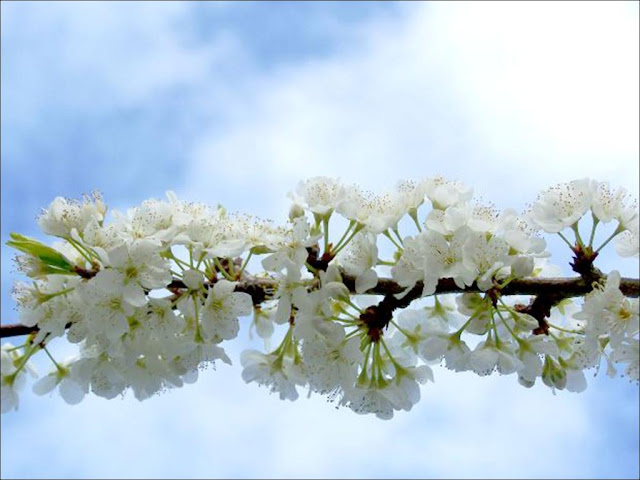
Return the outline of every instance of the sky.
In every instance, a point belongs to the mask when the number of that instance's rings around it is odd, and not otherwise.
[[[335,176],[381,192],[401,179],[440,175],[472,185],[476,195],[503,208],[523,209],[543,189],[556,183],[587,176],[622,186],[638,197],[639,97],[638,6],[637,2],[380,2],[326,3],[112,2],[2,2],[1,7],[1,157],[2,323],[17,319],[9,292],[17,276],[10,261],[14,253],[4,245],[11,231],[42,238],[34,218],[56,196],[78,197],[97,188],[112,209],[122,210],[173,189],[179,197],[284,221],[288,210],[287,194],[301,180],[316,175]],[[229,352],[234,364],[203,372],[198,383],[139,402],[130,395],[111,401],[89,396],[78,406],[67,406],[57,395],[38,397],[25,390],[18,412],[1,416],[1,478],[304,477],[395,478],[638,478],[638,387],[625,379],[589,378],[589,389],[581,394],[520,387],[513,376],[482,378],[435,368],[435,383],[422,387],[422,402],[388,422],[336,408],[319,395],[289,403],[240,378],[239,353],[252,343],[245,327]],[[603,254],[599,267],[637,277],[638,262]],[[569,258],[556,241],[549,241],[558,264]]]

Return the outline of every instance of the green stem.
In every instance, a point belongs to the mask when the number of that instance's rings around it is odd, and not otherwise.
[[[29,345],[29,342],[26,342],[22,344],[18,346],[17,346],[7,349],[4,350],[8,352],[9,352],[17,350],[24,348],[28,345]]]
[[[402,251],[403,250],[402,246],[397,243],[389,233],[388,230],[382,233],[396,246],[398,250]]]
[[[222,266],[218,259],[219,258],[214,258],[214,263],[217,268],[217,269],[227,280],[232,281],[234,280],[226,271]]]
[[[47,346],[43,346],[42,348],[53,363],[58,371],[62,373],[65,369],[58,364],[49,351],[46,347]]]
[[[354,220],[351,220],[348,227],[347,228],[342,236],[334,247],[334,249],[336,249],[340,247],[342,243],[346,238],[349,233],[356,223]]]
[[[71,288],[64,289],[58,292],[47,294],[41,293],[41,298],[40,303],[43,303],[50,300],[55,297],[62,295],[64,295],[75,290],[75,287],[69,287]]]
[[[328,319],[335,321],[351,325],[354,325],[358,323],[356,320],[352,319],[347,319],[335,316],[332,316]]]
[[[377,261],[377,265],[394,266],[396,265],[396,262],[389,261],[385,261],[381,259],[378,259]]]
[[[547,322],[549,327],[567,333],[575,334],[584,335],[583,331],[567,329],[562,327],[557,326],[553,324]]]
[[[510,333],[514,339],[519,343],[520,339],[509,326],[506,320],[502,315],[500,311],[496,309],[497,310],[495,310],[502,321],[502,322],[506,328]]]
[[[334,257],[340,251],[348,245],[348,244],[358,232],[364,228],[364,226],[360,224],[359,223],[351,234],[342,245],[341,245],[333,251]]]
[[[572,250],[574,249],[574,245],[572,245],[568,239],[561,233],[563,232],[557,232],[557,233],[567,244]]]
[[[344,343],[350,339],[360,334],[360,330],[361,329],[357,328],[347,334],[345,336],[342,341],[342,343]]]
[[[485,307],[484,302],[482,302],[480,306],[477,307],[467,321],[462,325],[460,329],[453,333],[452,335],[455,335],[459,337],[469,324]]]
[[[200,255],[200,256],[195,267],[196,270],[199,269],[200,266],[202,262],[206,256],[206,253],[204,252],[203,251]]]
[[[413,338],[416,336],[409,333],[408,333],[402,328],[391,318],[390,321],[390,323],[396,327],[405,337],[409,338]]]
[[[293,327],[291,324],[288,329],[286,334],[281,343],[271,354],[280,357],[284,356],[287,351],[292,338],[293,332]]]
[[[169,254],[171,259],[183,270],[190,268],[190,265],[186,262],[182,260],[175,256],[171,250],[169,250]]]
[[[92,260],[88,254],[83,250],[77,242],[70,237],[66,237],[66,239],[71,245],[73,247],[79,252],[81,256],[91,264]]]
[[[598,249],[596,249],[594,253],[599,253],[601,249],[607,245],[614,237],[625,230],[621,223],[620,222],[618,226],[616,229],[604,242]]]
[[[324,216],[322,220],[323,228],[324,241],[324,245],[323,252],[326,253],[328,252],[329,236],[329,217],[325,216]]]
[[[244,272],[247,266],[249,261],[251,258],[253,254],[250,250],[249,253],[247,257],[243,263],[241,267],[239,272],[237,273],[236,278],[240,278]]]
[[[368,343],[365,348],[363,352],[364,359],[362,367],[362,370],[358,377],[358,382],[362,381],[364,383],[368,377],[367,373],[368,369],[369,360],[369,356],[373,343]]]
[[[422,232],[422,228],[417,216],[417,210],[415,209],[411,209],[409,213],[410,216],[414,222],[419,232]]]
[[[345,302],[347,303],[358,312],[361,314],[363,314],[363,311],[349,299]]]
[[[403,245],[404,243],[402,238],[400,234],[399,233],[397,226],[395,227],[393,227],[392,230],[395,234],[400,243],[400,245]]]
[[[595,234],[597,226],[599,222],[599,221],[592,212],[592,218],[593,222],[589,240],[589,244],[588,247],[592,247]]]
[[[396,368],[396,370],[405,370],[405,368],[398,362],[396,360],[392,355],[385,341],[381,338],[379,343],[381,343],[385,350],[390,360]]]
[[[203,343],[204,339],[202,338],[200,329],[199,320],[199,303],[197,300],[196,295],[192,296],[194,305],[195,317],[195,330],[194,341],[197,343]]]
[[[574,232],[577,244],[582,247],[584,247],[584,244],[580,235],[578,225],[578,221],[571,226],[571,227]]]
[[[382,368],[383,363],[382,356],[380,352],[380,345],[381,341],[375,343],[374,348],[374,354],[377,374],[378,385],[380,381],[384,381],[384,376]]]
[[[317,269],[310,264],[308,263],[310,262],[305,262],[305,266],[309,271],[315,275],[319,274],[318,273],[318,269]]]
[[[99,256],[95,250],[88,246],[69,237],[67,240],[71,239],[78,247],[78,248],[82,249],[91,257],[95,258],[99,258]]]
[[[340,312],[350,317],[355,320],[358,320],[359,317],[354,315],[344,308],[345,307],[340,306]]]
[[[491,317],[491,321],[492,329],[493,330],[496,341],[496,343],[499,343],[499,337],[497,329],[497,325],[495,321],[494,315],[492,313]]]
[[[231,278],[236,279],[237,279],[237,276],[235,271],[234,262],[232,258],[227,258],[227,262],[229,266],[229,271]]]
[[[504,281],[504,282],[499,285],[499,289],[503,289],[504,288],[516,278],[510,274]]]
[[[41,349],[40,344],[35,344],[30,346],[27,350],[24,355],[21,359],[20,363],[17,367],[15,372],[9,375],[15,379],[19,373],[24,367],[31,356]]]

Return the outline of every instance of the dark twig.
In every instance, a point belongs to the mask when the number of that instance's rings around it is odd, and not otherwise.
[[[583,296],[593,289],[593,282],[589,283],[582,277],[574,278],[535,278],[515,279],[499,291],[501,296],[523,295],[535,297],[527,307],[520,307],[520,311],[531,314],[539,321],[542,334],[551,308],[565,298]],[[379,310],[375,313],[388,323],[394,310],[407,307],[411,302],[421,296],[423,285],[420,281],[401,299],[395,297],[406,290],[391,279],[381,278],[375,287],[365,293],[371,295],[381,295],[385,298],[375,307]],[[270,298],[271,294],[277,290],[277,281],[272,278],[253,277],[246,275],[243,281],[237,283],[235,291],[250,294],[254,305],[259,305]],[[439,281],[435,294],[474,292],[484,293],[475,284],[463,289],[457,286],[452,279],[446,278]],[[18,324],[0,325],[0,338],[24,335],[37,331],[37,327],[28,327]],[[621,278],[620,289],[625,296],[636,298],[640,296],[640,279]],[[351,292],[355,292],[355,277],[343,276],[343,282]],[[173,291],[181,291],[187,287],[179,280],[174,280],[167,288]],[[378,317],[375,322],[382,322]]]

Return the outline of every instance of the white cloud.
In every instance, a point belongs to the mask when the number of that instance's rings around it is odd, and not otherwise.
[[[637,17],[623,5],[559,3],[536,4],[499,2],[494,4],[438,3],[405,6],[406,16],[400,20],[368,24],[361,32],[361,43],[327,59],[287,66],[251,82],[247,88],[239,88],[231,111],[224,111],[225,128],[214,127],[195,149],[189,182],[183,190],[211,198],[211,178],[224,178],[234,191],[241,189],[246,196],[268,201],[270,214],[282,209],[281,192],[291,189],[299,179],[318,174],[338,175],[381,188],[400,178],[442,173],[469,182],[488,199],[523,202],[533,199],[537,191],[551,183],[588,175],[612,180],[637,193],[638,163],[638,74]],[[223,185],[218,198],[229,195]]]
[[[231,57],[241,62],[241,50],[232,37],[220,29],[206,47],[200,48],[183,35],[191,6],[181,2],[164,2],[154,5],[145,2],[115,3],[94,2],[76,3],[58,2],[34,6],[29,4],[7,5],[5,17],[11,20],[3,20],[3,42],[14,47],[2,52],[11,68],[3,72],[3,81],[15,87],[6,97],[7,105],[3,107],[3,115],[8,115],[12,126],[30,124],[41,114],[43,106],[55,106],[61,114],[76,111],[86,115],[136,106],[148,108],[158,94],[171,89],[186,89],[192,87],[195,80],[208,78],[210,71]],[[26,44],[36,60],[31,56],[24,57],[20,46]]]

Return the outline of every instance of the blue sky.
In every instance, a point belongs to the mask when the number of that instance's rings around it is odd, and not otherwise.
[[[624,186],[638,196],[638,7],[636,2],[418,3],[176,3],[166,2],[2,3],[2,321],[13,321],[11,252],[3,245],[11,231],[37,236],[35,215],[57,195],[74,197],[99,188],[112,208],[123,209],[172,189],[181,197],[282,220],[287,212],[286,192],[311,175],[337,176],[381,190],[400,179],[440,174],[472,184],[477,194],[501,207],[523,208],[543,187],[586,175]],[[638,477],[638,388],[623,379],[594,378],[585,394],[553,394],[542,386],[524,390],[513,377],[482,378],[435,369],[436,382],[423,388],[419,405],[387,422],[337,409],[318,396],[287,403],[240,379],[239,353],[250,341],[230,348],[234,366],[204,372],[197,383],[139,403],[131,397],[109,401],[91,397],[73,408],[56,396],[41,398],[25,391],[18,413],[2,416],[2,477],[34,478],[141,477],[580,477]],[[610,255],[602,257],[600,267],[638,275],[637,260],[621,261]]]

